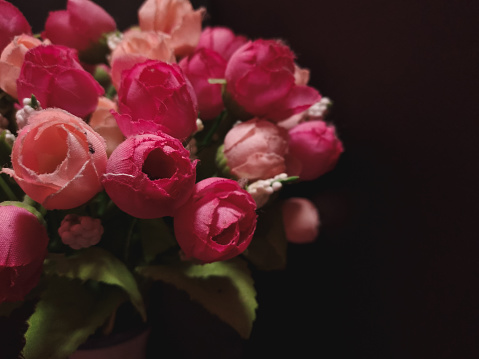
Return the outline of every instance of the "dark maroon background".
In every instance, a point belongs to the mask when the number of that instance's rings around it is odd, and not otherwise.
[[[295,194],[310,196],[318,203],[323,221],[322,233],[315,244],[290,247],[289,265],[284,272],[255,273],[260,307],[251,340],[245,343],[225,338],[232,333],[203,326],[202,315],[186,310],[179,316],[165,308],[162,315],[166,326],[157,342],[166,347],[176,347],[185,358],[225,357],[234,358],[276,357],[280,354],[297,358],[479,358],[479,189],[479,104],[479,5],[478,1],[418,0],[381,0],[345,1],[302,0],[281,2],[274,0],[213,0],[200,2],[208,7],[208,24],[229,26],[237,32],[253,37],[282,37],[298,55],[298,64],[312,70],[311,84],[334,101],[333,119],[346,150],[335,171],[314,182],[296,186],[285,192],[286,197]],[[63,8],[66,1],[19,1],[13,1],[26,15],[36,31],[40,31],[48,9]],[[136,23],[136,10],[143,1],[99,1],[115,18],[121,29]],[[187,320],[189,315],[200,319],[187,330],[174,328],[172,323]],[[176,292],[165,299],[175,303],[186,299]]]

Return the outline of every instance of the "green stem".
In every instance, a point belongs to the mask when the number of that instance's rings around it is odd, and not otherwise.
[[[210,129],[202,141],[199,143],[198,148],[198,153],[210,144],[211,141],[214,134],[215,134],[219,127],[221,122],[225,119],[227,115],[227,111],[223,111],[215,120],[215,121]]]
[[[0,176],[0,187],[6,195],[9,200],[12,201],[18,201],[18,199],[7,183],[1,175]]]
[[[130,226],[127,234],[126,239],[124,250],[124,255],[123,255],[125,263],[128,263],[129,253],[131,241],[134,231],[134,229],[138,221],[138,219],[137,218],[133,218],[130,224]]]

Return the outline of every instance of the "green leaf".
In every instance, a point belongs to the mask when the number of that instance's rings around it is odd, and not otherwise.
[[[50,255],[46,261],[44,267],[46,273],[57,275],[73,279],[79,279],[83,281],[92,280],[110,285],[117,286],[124,290],[128,295],[131,301],[142,317],[146,322],[146,312],[142,296],[140,292],[136,281],[131,271],[127,268],[125,264],[106,250],[96,247],[91,247],[78,252],[71,256],[65,256],[61,254]]]
[[[63,277],[53,276],[49,278],[49,283],[36,307],[35,311],[28,321],[29,327],[25,335],[26,342],[23,352],[25,359],[64,359],[74,352],[97,328],[103,324],[106,320],[126,298],[125,294],[120,288],[90,281],[83,283],[79,280],[73,280]]]
[[[237,258],[229,261],[217,262],[202,265],[184,264],[173,266],[151,266],[138,268],[139,273],[150,278],[172,284],[178,288],[187,292],[193,300],[197,301],[209,311],[234,328],[246,340],[250,335],[256,315],[255,311],[257,307],[256,294],[252,277],[245,261]]]
[[[142,244],[144,259],[148,263],[155,259],[157,256],[178,245],[176,240],[170,229],[162,218],[158,218],[156,219],[143,219],[139,220],[140,236]]]

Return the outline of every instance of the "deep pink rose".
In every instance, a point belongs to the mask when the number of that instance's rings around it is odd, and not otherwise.
[[[173,215],[176,209],[186,201],[192,192],[196,178],[196,162],[191,162],[188,152],[179,140],[163,133],[132,136],[128,138],[117,147],[109,158],[103,182],[106,191],[116,205],[125,212],[135,217],[142,218],[156,218]]]
[[[288,135],[287,131],[266,120],[252,119],[234,126],[227,134],[224,141],[223,155],[226,160],[226,164],[231,174],[238,178],[246,178],[251,180],[258,179],[268,179],[286,171],[285,161],[285,156],[288,150]]]
[[[102,189],[100,180],[105,170],[107,158],[105,142],[100,135],[95,132],[81,119],[65,111],[58,109],[45,109],[34,113],[29,117],[28,124],[18,134],[13,146],[11,157],[13,169],[3,169],[4,172],[12,176],[28,196],[48,209],[69,209],[77,207],[85,203]]]
[[[23,34],[31,34],[31,28],[28,22],[20,10],[9,2],[2,0],[0,0],[0,52],[12,41],[15,36]]]
[[[179,64],[185,75],[191,83],[194,89],[198,102],[199,115],[201,119],[206,120],[213,119],[219,115],[224,108],[222,96],[222,86],[218,84],[212,84],[208,82],[209,79],[224,78],[226,62],[219,54],[212,50],[204,48],[196,51],[191,55],[182,59]]]
[[[23,300],[25,296],[38,284],[41,274],[44,260],[47,253],[47,247],[49,239],[46,229],[36,216],[27,209],[5,202],[0,207],[0,303],[6,301],[16,301]]]
[[[44,108],[55,107],[63,109],[79,117],[84,117],[94,111],[97,105],[99,96],[103,95],[104,90],[90,73],[86,72],[80,64],[75,50],[59,45],[42,45],[31,49],[25,55],[24,60],[17,83],[18,99],[30,98],[33,93]]]
[[[322,98],[316,89],[295,83],[295,70],[294,55],[288,47],[279,41],[259,39],[255,41],[250,41],[238,49],[232,56],[227,65],[225,75],[227,82],[227,91],[233,101],[241,107],[250,115],[275,121],[279,121],[305,110]]]
[[[52,43],[66,46],[80,50],[85,50],[97,42],[104,33],[113,32],[116,28],[116,24],[114,20],[103,8],[91,1],[87,0],[68,0],[66,10],[62,10],[50,12],[45,24],[45,28],[41,37],[49,39]]]
[[[234,52],[248,41],[246,37],[235,34],[231,29],[224,27],[217,26],[219,27],[207,27],[202,31],[199,42],[196,49],[207,48],[215,51],[221,55],[227,62]]]
[[[119,110],[120,114],[115,113],[115,117],[122,132],[126,136],[143,133],[154,133],[161,131],[179,139],[185,139],[197,129],[196,121],[197,117],[197,102],[194,90],[189,81],[185,79],[181,69],[177,64],[169,64],[161,61],[149,60],[134,66],[130,69],[123,72],[121,84],[118,93]]]
[[[250,194],[241,188],[237,182],[229,179],[211,177],[197,183],[192,196],[176,213],[174,219],[174,231],[178,242],[186,257],[198,260],[206,263],[230,259],[242,253],[250,243],[256,227],[256,205]]]
[[[328,125],[323,121],[317,120],[302,123],[292,128],[289,132],[289,150],[294,166],[299,169],[296,171],[287,171],[291,175],[299,175],[301,180],[313,180],[330,171],[334,168],[343,150],[342,142],[337,138],[334,126]]]
[[[315,205],[309,200],[305,198],[293,197],[284,201],[282,205],[282,216],[286,238],[290,242],[299,244],[312,242],[317,238],[320,224],[319,214]]]

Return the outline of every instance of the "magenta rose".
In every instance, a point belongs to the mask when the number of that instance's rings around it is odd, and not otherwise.
[[[28,22],[20,10],[9,2],[2,0],[0,0],[0,52],[12,41],[15,36],[23,34],[31,34],[31,28]]]
[[[231,57],[227,65],[225,75],[227,82],[227,91],[234,104],[239,106],[252,117],[264,118],[275,121],[280,121],[305,110],[320,100],[321,96],[314,88],[304,85],[295,84],[295,70],[294,55],[288,47],[279,41],[259,39],[255,41],[250,41],[238,49]]]
[[[68,0],[66,10],[62,10],[50,12],[46,21],[44,30],[41,37],[49,39],[52,43],[66,46],[80,50],[85,50],[99,41],[100,37],[105,33],[111,32],[116,29],[116,24],[114,20],[103,8],[91,1],[87,0]]]
[[[105,171],[107,156],[105,143],[101,136],[94,131],[81,119],[61,109],[45,109],[34,113],[30,116],[28,125],[23,127],[14,143],[11,156],[13,169],[4,168],[3,172],[11,175],[27,195],[47,209],[69,209],[77,207],[85,203],[102,189],[100,178]]]
[[[343,151],[343,147],[342,143],[337,136],[334,126],[326,124],[324,121],[318,120],[301,123],[293,128],[289,131],[289,150],[292,160],[292,164],[297,170],[287,172],[291,175],[299,175],[300,179],[305,180],[313,180],[330,171],[335,167],[340,155]]]
[[[178,242],[186,258],[191,258],[206,263],[230,259],[242,253],[248,246],[252,239],[256,226],[257,216],[255,211],[256,205],[250,194],[241,188],[237,182],[229,179],[211,177],[197,183],[192,196],[183,206],[178,209],[174,217],[174,231]]]
[[[63,109],[79,117],[84,117],[94,111],[97,105],[99,96],[103,95],[104,90],[90,73],[86,72],[80,65],[76,50],[59,45],[42,45],[33,48],[26,53],[17,83],[18,99],[30,98],[33,93],[41,104],[43,108],[54,107]]]
[[[179,140],[163,133],[153,134],[136,135],[128,138],[117,147],[109,158],[103,182],[106,191],[115,204],[123,211],[135,217],[142,218],[156,218],[173,215],[176,209],[186,201],[192,193],[196,178],[196,162],[191,162],[188,152]]]
[[[25,296],[38,284],[41,274],[44,260],[47,253],[47,246],[49,240],[46,229],[36,216],[28,210],[8,202],[0,203],[0,303],[6,301],[16,301],[23,300]]]
[[[114,114],[121,131],[127,136],[144,133],[154,133],[161,131],[176,138],[182,139],[186,138],[196,130],[197,108],[197,102],[194,90],[190,83],[184,76],[180,67],[176,64],[169,64],[161,61],[149,60],[135,65],[131,69],[123,71],[121,83],[118,93],[119,113]]]
[[[246,37],[237,35],[230,29],[226,27],[207,27],[202,31],[199,42],[196,49],[205,48],[213,50],[219,54],[227,61],[228,61],[234,52],[248,41]]]
[[[219,54],[212,50],[204,48],[196,51],[191,55],[182,59],[179,64],[185,75],[191,83],[194,89],[198,102],[199,115],[201,119],[206,120],[213,119],[219,115],[224,108],[222,96],[222,86],[218,84],[212,84],[207,80],[218,78],[224,78],[226,62]]]

